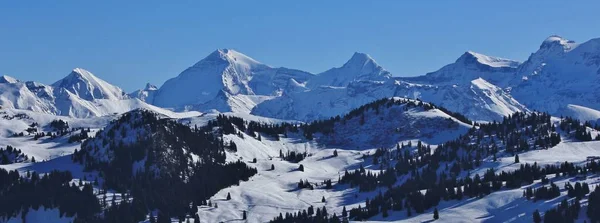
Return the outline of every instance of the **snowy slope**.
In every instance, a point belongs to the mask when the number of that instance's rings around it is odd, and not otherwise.
[[[267,100],[275,98],[275,96],[255,95],[247,95],[241,94],[233,95],[225,91],[220,91],[215,98],[211,100],[201,104],[188,106],[185,110],[194,110],[206,112],[208,111],[229,112],[240,113],[244,113],[249,114],[254,107],[259,104]]]
[[[586,107],[581,106],[572,104],[567,104],[567,106],[563,109],[559,111],[560,114],[565,116],[569,116],[582,121],[591,121],[592,123],[596,123],[600,124],[600,111]]]
[[[378,99],[390,97],[394,95],[395,86],[393,81],[382,82],[376,81],[355,81],[344,87],[321,86],[310,90],[294,92],[269,100],[259,104],[252,110],[252,114],[262,116],[282,119],[306,121],[310,121],[320,119],[324,119],[338,115],[342,115],[355,108]]]
[[[460,113],[472,119],[481,121],[498,120],[507,115],[520,111],[527,111],[528,109],[498,87],[481,78],[479,78],[466,82],[449,85],[417,84],[404,81],[400,81],[394,95],[409,98],[418,99],[435,103],[452,111]]]

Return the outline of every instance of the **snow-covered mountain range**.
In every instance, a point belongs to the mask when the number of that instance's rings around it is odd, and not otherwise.
[[[518,111],[547,111],[556,116],[569,115],[585,120],[597,121],[600,108],[599,90],[600,78],[600,39],[593,39],[580,44],[558,36],[552,36],[543,41],[539,49],[524,62],[484,55],[468,50],[454,62],[430,73],[414,77],[400,77],[392,74],[380,65],[369,55],[356,52],[344,65],[317,74],[281,67],[272,67],[234,50],[228,49],[218,49],[177,76],[168,80],[159,87],[148,83],[144,89],[127,94],[119,88],[104,81],[84,69],[76,68],[67,77],[50,85],[30,81],[24,82],[4,75],[0,80],[0,106],[77,117],[99,116],[154,106],[176,111],[227,112],[243,113],[281,119],[307,121],[322,119],[342,114],[365,103],[382,98],[397,96],[422,100],[437,104],[476,120],[487,121],[496,120]]]
[[[315,74],[292,69],[271,67],[233,50],[218,50],[174,78],[169,80],[156,91],[156,96],[150,100],[143,96],[139,98],[157,106],[173,108],[177,110],[195,109],[203,111],[214,109],[221,111],[249,112],[256,115],[276,118],[308,121],[340,115],[366,102],[381,98],[395,96],[419,99],[444,106],[453,111],[461,113],[472,119],[486,121],[497,120],[504,116],[515,112],[532,110],[547,111],[554,115],[570,115],[587,120],[595,120],[600,118],[580,109],[573,110],[574,106],[585,107],[597,112],[600,108],[597,97],[599,65],[598,59],[600,52],[597,39],[578,44],[557,36],[552,36],[542,42],[538,51],[534,53],[524,62],[489,56],[469,51],[460,56],[454,63],[447,65],[436,71],[417,77],[395,77],[367,54],[355,53],[343,66]]]

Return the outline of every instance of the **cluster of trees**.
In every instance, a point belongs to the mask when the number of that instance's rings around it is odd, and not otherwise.
[[[81,142],[81,141],[86,139],[89,138],[88,134],[90,131],[89,127],[86,131],[86,129],[80,129],[80,131],[79,133],[75,133],[69,137],[68,142],[70,143],[77,142]]]
[[[35,122],[31,124],[29,128],[25,130],[30,134],[28,135],[34,134],[34,141],[44,137],[50,137],[50,139],[54,139],[59,136],[64,136],[70,133],[74,133],[68,139],[69,143],[76,142],[80,142],[83,140],[88,138],[88,133],[91,131],[90,128],[84,128],[80,127],[76,128],[69,128],[69,124],[61,119],[57,119],[50,122],[49,127],[53,130],[46,132],[40,131],[39,133],[36,127],[40,125]],[[21,132],[22,133],[14,133],[13,135],[14,137],[21,136],[25,135]],[[80,131],[79,133],[75,133],[76,131]]]
[[[586,182],[580,183],[581,182],[576,182],[574,186],[570,185],[572,184],[568,182],[565,184],[565,188],[568,192],[568,196],[572,198],[582,199],[584,196],[590,193],[590,189],[588,184]]]
[[[566,162],[559,165],[549,165],[542,167],[536,164],[522,164],[519,169],[509,173],[504,171],[495,175],[494,169],[489,169],[482,177],[478,175],[461,179],[450,177],[444,172],[436,174],[434,169],[424,168],[420,171],[416,171],[402,184],[391,188],[387,191],[367,200],[365,207],[352,208],[349,212],[349,218],[355,220],[364,220],[381,213],[386,216],[388,211],[397,211],[406,210],[408,215],[423,213],[428,209],[435,207],[442,200],[449,200],[453,199],[460,200],[466,197],[483,197],[504,187],[511,189],[519,188],[523,185],[530,184],[535,180],[541,180],[545,183],[550,183],[545,176],[549,174],[555,174],[559,176],[574,176],[578,174],[600,173],[600,164],[593,161],[583,166],[577,166]],[[546,188],[545,194],[551,194],[556,197],[557,186],[551,184],[550,188]],[[530,197],[536,196],[540,199],[549,199],[549,195],[543,195],[540,189],[534,196],[532,190]],[[577,190],[573,189],[573,194],[584,193],[574,191],[585,191],[582,183],[581,189]],[[528,196],[526,191],[524,196]]]
[[[60,132],[64,132],[69,130],[69,126],[68,122],[65,121],[61,119],[57,119],[50,122],[49,127],[53,129],[55,131]]]
[[[280,150],[280,158],[286,161],[294,163],[297,163],[301,161],[307,157],[308,155],[308,153],[307,152],[299,153],[301,152],[289,151],[284,154],[282,150]]]
[[[385,171],[382,170],[377,173],[373,171],[368,171],[361,165],[359,169],[352,171],[346,170],[344,174],[337,183],[342,184],[348,184],[352,187],[358,186],[360,192],[368,191],[372,191],[381,186],[391,187],[396,181],[396,175],[394,169],[390,168]]]
[[[294,132],[298,132],[298,125],[289,123],[282,123],[274,124],[264,123],[252,121],[247,121],[239,117],[227,116],[219,114],[215,120],[209,121],[207,125],[203,127],[203,131],[212,131],[213,127],[214,128],[218,126],[222,134],[236,134],[243,138],[242,131],[250,136],[261,140],[260,133],[267,135],[274,138],[275,140],[279,140],[281,134],[282,135],[287,136],[288,131]]]
[[[304,180],[300,179],[298,185],[298,189],[308,189],[313,190],[314,188],[314,186],[309,182],[307,181],[309,180]]]
[[[547,200],[555,198],[559,196],[560,196],[560,190],[558,186],[553,183],[550,183],[550,187],[546,187],[544,186],[534,189],[530,187],[527,188],[524,193],[525,193],[524,196],[528,199],[534,198],[535,201],[540,200]]]
[[[180,219],[196,215],[196,207],[220,190],[229,186],[239,184],[240,180],[247,180],[258,171],[242,162],[225,163],[225,152],[226,146],[221,137],[212,131],[206,131],[196,128],[192,129],[175,121],[167,119],[160,119],[152,112],[139,110],[125,114],[119,119],[114,121],[104,130],[97,133],[94,139],[86,140],[82,145],[81,150],[74,153],[71,158],[76,162],[82,163],[87,171],[98,171],[104,179],[103,188],[115,190],[119,192],[132,194],[133,202],[123,202],[106,210],[104,216],[112,221],[115,219],[141,221],[150,210],[157,210],[163,217],[176,217]],[[125,138],[137,138],[132,142],[124,142]],[[137,169],[134,163],[142,163]],[[192,160],[192,154],[197,158]]]
[[[560,129],[570,134],[575,138],[581,141],[585,141],[600,140],[600,134],[593,138],[590,131],[587,130],[587,128],[592,128],[597,130],[600,131],[600,126],[597,125],[593,126],[592,125],[589,121],[582,123],[578,120],[570,117],[565,117],[567,118],[562,118],[560,124]]]
[[[332,215],[329,215],[328,211],[327,211],[326,207],[318,208],[317,207],[315,212],[314,206],[311,206],[305,210],[299,211],[295,213],[287,213],[284,215],[280,212],[279,216],[270,221],[270,223],[294,223],[298,222],[315,223],[335,223],[348,222],[348,219],[346,217],[346,213],[344,210],[343,216],[337,216],[336,212]]]
[[[546,211],[543,217],[543,223],[555,223],[574,222],[578,219],[580,210],[581,210],[581,205],[579,199],[576,199],[570,202],[564,199],[557,207]],[[542,218],[540,215],[538,209],[533,214],[533,219],[534,223],[542,223]],[[592,222],[598,222],[593,220],[592,220]]]
[[[29,160],[29,157],[23,153],[20,149],[17,149],[7,144],[6,148],[0,148],[0,165],[10,164],[15,163],[24,162]],[[31,162],[36,162],[34,157],[32,157]]]
[[[40,208],[58,208],[60,216],[71,217],[77,216],[77,222],[96,221],[96,215],[100,210],[99,202],[93,192],[93,188],[89,183],[81,186],[68,183],[73,179],[70,172],[65,172],[53,171],[41,176],[34,172],[29,172],[24,176],[20,176],[17,171],[7,171],[0,168],[0,219],[7,219],[13,217],[20,217],[24,219],[30,209],[38,210]]]
[[[596,186],[593,192],[590,193],[588,197],[588,202],[587,215],[590,219],[591,222],[600,222],[600,187]]]
[[[16,119],[14,118],[21,119],[32,119],[31,117],[24,113],[20,113],[16,114],[12,116],[10,116],[6,114],[3,117],[4,119],[9,120]]]

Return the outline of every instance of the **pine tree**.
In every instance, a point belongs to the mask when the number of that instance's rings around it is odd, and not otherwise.
[[[246,220],[247,218],[247,214],[245,210],[243,212],[243,220]]]
[[[325,197],[323,195],[321,202],[325,203],[326,201]]]
[[[439,219],[439,213],[437,207],[436,207],[433,212],[433,217],[435,220]]]
[[[338,155],[338,154],[337,150],[334,150],[333,155],[335,157],[339,156]]]
[[[515,158],[515,163],[520,163],[518,154],[516,154],[514,158]]]
[[[227,200],[231,200],[231,196],[229,192],[228,193],[226,199]]]
[[[381,209],[382,213],[382,217],[384,218],[387,218],[389,216],[387,208],[387,206],[383,206]]]
[[[541,223],[542,221],[541,215],[540,214],[538,210],[536,209],[533,214],[533,222],[536,223]]]
[[[300,171],[304,172],[304,167],[301,163],[298,169]]]
[[[345,206],[344,205],[342,212],[342,217],[345,217],[343,218],[347,217],[347,211]]]
[[[271,170],[275,170],[275,167],[273,163],[271,166]]]

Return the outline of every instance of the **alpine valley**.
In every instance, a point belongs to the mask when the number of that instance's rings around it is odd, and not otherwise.
[[[49,85],[7,76],[0,76],[0,222],[320,222],[327,223],[360,221],[373,222],[403,221],[408,222],[600,222],[600,38],[577,43],[558,36],[550,36],[523,62],[468,51],[458,57],[455,62],[422,76],[406,77],[390,73],[366,53],[355,53],[345,64],[316,74],[296,69],[269,66],[232,49],[218,49],[161,85],[146,84],[144,88],[128,93],[82,68],[75,68],[64,78]]]

